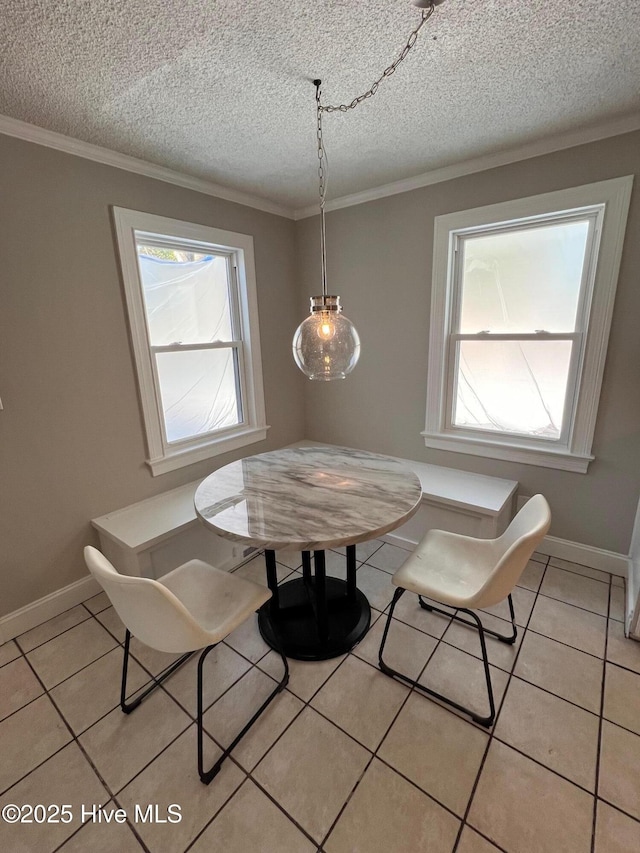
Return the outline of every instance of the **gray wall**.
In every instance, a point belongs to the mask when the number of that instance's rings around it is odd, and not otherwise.
[[[640,259],[640,133],[633,133],[513,164],[327,214],[328,291],[341,295],[346,315],[355,323],[362,340],[361,360],[353,373],[343,383],[308,383],[306,390],[306,432],[309,439],[331,442],[518,480],[523,494],[545,493],[554,511],[551,535],[621,553],[628,553],[640,485],[640,391],[638,379],[640,360],[640,289],[638,282]],[[596,458],[586,475],[426,449],[420,433],[424,426],[434,216],[630,174],[636,174],[593,450]],[[319,292],[318,218],[297,222],[297,261],[303,291],[299,309],[304,312],[306,296]]]
[[[240,456],[277,447],[303,438],[303,378],[290,359],[290,340],[299,319],[295,275],[294,225],[292,221],[12,138],[0,134],[0,394],[5,410],[0,412],[0,615],[10,612],[86,575],[81,548],[93,539],[89,519],[198,478]],[[271,426],[267,440],[240,451],[153,478],[144,462],[146,451],[122,290],[108,206],[116,205],[254,235],[267,422]]]
[[[94,541],[89,519],[200,477],[239,456],[280,446],[306,437],[520,480],[523,493],[544,492],[553,506],[553,535],[623,553],[628,551],[640,486],[640,397],[638,390],[640,291],[638,287],[640,208],[638,185],[634,190],[594,447],[596,459],[585,476],[425,449],[423,439],[433,222],[435,215],[631,173],[640,174],[640,136],[637,132],[328,214],[329,289],[340,294],[362,337],[363,353],[356,371],[343,383],[308,383],[295,368],[289,351],[292,332],[307,312],[308,296],[320,291],[317,218],[296,222],[0,135],[0,394],[5,408],[0,414],[0,616],[83,577],[82,545]],[[266,442],[154,478],[144,463],[146,452],[122,291],[109,213],[111,204],[247,233],[254,236],[267,417],[271,427]]]

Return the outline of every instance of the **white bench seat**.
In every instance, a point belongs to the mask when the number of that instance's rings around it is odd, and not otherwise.
[[[222,569],[229,569],[240,563],[255,550],[217,536],[197,519],[194,507],[194,495],[200,481],[195,481],[96,518],[91,523],[98,532],[102,552],[122,573],[150,577],[159,577],[189,559],[199,558]],[[430,529],[436,527],[481,538],[494,538],[504,530],[513,516],[515,495],[518,482],[402,459],[420,478],[424,495],[417,515],[400,528],[384,537],[388,541],[411,547]],[[295,446],[313,446],[316,442],[298,442]]]
[[[416,515],[407,523],[385,537],[388,541],[403,545],[415,545],[429,529],[437,528],[480,538],[496,538],[505,530],[514,515],[516,495],[519,483],[515,481],[404,459],[399,459],[417,474],[421,482],[423,493],[422,504]]]
[[[91,520],[92,525],[98,532],[102,551],[121,573],[151,577],[159,577],[189,559],[200,558],[223,570],[231,568],[243,560],[250,550],[217,536],[198,520],[194,506],[194,494],[201,480],[198,480]]]

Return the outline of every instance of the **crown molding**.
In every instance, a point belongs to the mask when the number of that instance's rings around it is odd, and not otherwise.
[[[630,132],[640,129],[640,112],[635,112],[624,117],[599,125],[566,132],[504,151],[495,152],[423,173],[419,175],[332,200],[326,203],[325,210],[330,211],[358,205],[393,195],[410,191],[434,184],[528,159]],[[318,204],[294,210],[293,218],[298,221],[318,214]]]
[[[269,200],[254,196],[202,179],[184,174],[162,166],[58,133],[0,114],[0,133],[90,160],[95,162],[138,174],[259,210],[291,219],[294,218],[292,210]]]
[[[301,220],[318,214],[317,204],[295,210],[264,199],[99,146],[70,137],[0,114],[0,133],[144,176],[293,220]],[[636,112],[600,125],[570,131],[505,151],[495,152],[426,172],[416,176],[338,198],[327,202],[325,210],[330,211],[357,205],[516,162],[630,132],[640,129],[640,112]]]

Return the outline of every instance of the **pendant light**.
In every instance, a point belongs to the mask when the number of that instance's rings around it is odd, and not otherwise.
[[[355,367],[360,355],[360,340],[354,325],[342,312],[339,296],[327,294],[326,261],[325,199],[326,185],[326,161],[322,136],[322,109],[320,104],[321,80],[313,80],[316,87],[319,192],[320,198],[322,296],[311,296],[310,314],[297,329],[293,341],[293,354],[297,365],[310,379],[325,381],[345,378]]]
[[[375,94],[381,82],[392,75],[414,45],[419,31],[443,0],[413,0],[414,5],[422,9],[420,22],[411,34],[400,55],[383,73],[367,92],[353,99],[351,103],[338,106],[321,105],[321,83],[319,79],[313,81],[316,88],[317,139],[320,216],[322,295],[310,297],[310,315],[299,326],[294,335],[292,347],[295,363],[309,379],[324,381],[343,379],[355,368],[360,355],[360,338],[352,322],[343,314],[339,296],[327,294],[325,204],[327,177],[327,161],[322,132],[322,114],[336,111],[347,112]]]

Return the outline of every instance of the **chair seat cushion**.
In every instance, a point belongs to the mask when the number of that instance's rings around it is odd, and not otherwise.
[[[266,587],[252,582],[238,576],[215,568],[200,560],[191,560],[161,577],[158,581],[172,592],[184,605],[201,628],[208,636],[208,643],[212,644],[221,641],[271,597],[271,591]]]
[[[482,599],[482,589],[489,576],[495,568],[500,552],[497,540],[481,540],[435,529],[428,532],[405,562],[393,576],[394,585],[454,607],[482,607],[485,603]]]

